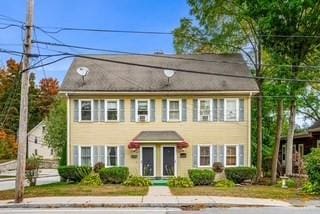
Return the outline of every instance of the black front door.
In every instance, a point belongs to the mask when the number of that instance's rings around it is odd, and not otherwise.
[[[142,176],[154,176],[154,148],[152,147],[142,147]]]
[[[162,168],[163,172],[163,176],[174,176],[175,174],[175,148],[173,147],[163,147],[163,163]]]

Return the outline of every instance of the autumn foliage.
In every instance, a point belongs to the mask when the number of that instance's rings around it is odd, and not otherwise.
[[[4,130],[0,130],[0,160],[3,159],[15,159],[17,155],[17,144],[15,135],[6,133]]]

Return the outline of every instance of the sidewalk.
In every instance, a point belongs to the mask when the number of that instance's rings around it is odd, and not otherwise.
[[[120,196],[112,197],[108,196],[96,197],[88,196],[82,197],[77,197],[73,196],[69,197],[49,197],[29,198],[25,199],[23,203],[19,204],[15,204],[12,200],[0,201],[0,208],[37,208],[80,207],[186,207],[191,206],[214,207],[257,207],[287,207],[292,206],[290,203],[282,201],[269,199],[243,198],[233,197],[199,196],[172,196],[168,187],[152,186],[147,196]]]

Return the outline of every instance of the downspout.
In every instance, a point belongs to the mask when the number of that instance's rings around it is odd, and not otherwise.
[[[67,101],[67,165],[70,165],[70,117],[69,119],[70,115],[70,101],[68,93],[66,93]]]
[[[251,102],[252,92],[250,92],[248,102],[248,114],[247,112],[248,118],[248,140],[247,153],[248,151],[247,158],[247,164],[250,168],[251,166]]]

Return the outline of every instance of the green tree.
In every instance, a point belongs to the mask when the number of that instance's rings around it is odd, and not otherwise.
[[[247,8],[244,12],[247,16],[253,18],[257,26],[258,33],[263,46],[266,50],[279,58],[285,64],[291,65],[290,71],[283,71],[284,77],[295,79],[302,78],[309,79],[319,75],[319,71],[308,69],[301,66],[310,65],[315,62],[314,58],[319,55],[319,49],[320,37],[316,36],[320,34],[320,21],[319,17],[320,9],[320,2],[317,0],[292,0],[288,1],[268,0],[238,0],[242,4],[242,8]],[[291,82],[287,84],[289,95],[294,98],[290,100],[289,113],[289,125],[287,139],[287,148],[286,175],[292,175],[292,161],[293,137],[295,130],[295,121],[297,109],[297,98],[306,88],[306,83],[298,82]]]
[[[45,143],[50,147],[53,148],[56,154],[59,158],[59,164],[62,165],[66,165],[66,158],[67,136],[67,118],[66,101],[62,99],[59,99],[49,113],[48,117],[45,122],[46,126],[46,134],[44,138]]]
[[[247,16],[246,8],[242,6],[241,2],[237,0],[226,1],[224,0],[187,0],[191,8],[190,14],[194,17],[194,20],[186,18],[181,19],[179,27],[174,31],[174,45],[177,53],[227,53],[242,52],[246,57],[254,74],[258,77],[263,77],[262,62],[262,48],[260,44],[260,38],[257,34],[258,29],[254,18]],[[260,90],[260,96],[257,97],[257,118],[256,129],[257,133],[256,160],[258,174],[257,179],[261,177],[262,165],[263,139],[262,127],[263,109],[263,79],[258,78],[257,83]]]

